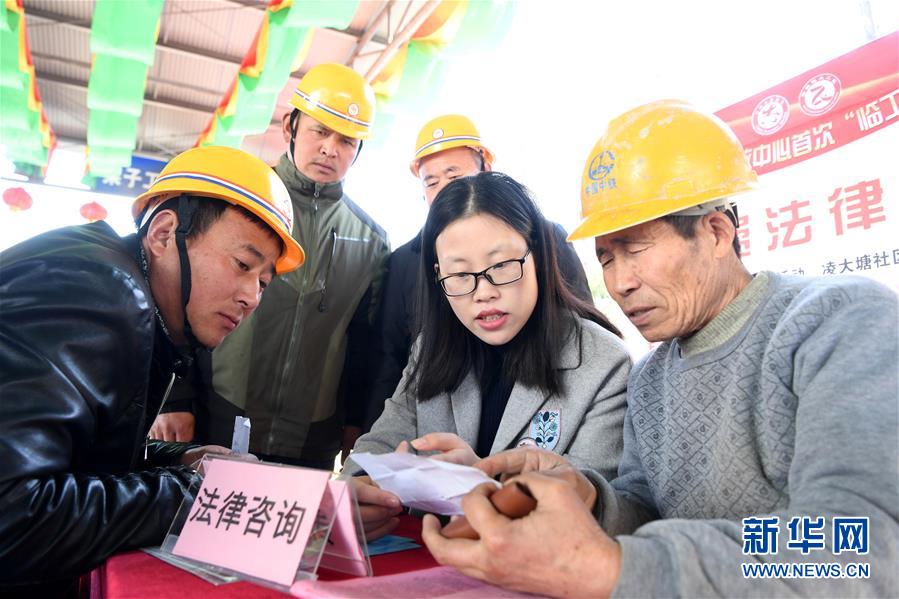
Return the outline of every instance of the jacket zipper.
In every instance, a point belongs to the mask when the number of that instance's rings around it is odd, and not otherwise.
[[[281,368],[281,375],[276,394],[272,425],[269,431],[265,453],[271,453],[274,440],[274,420],[278,418],[284,401],[284,390],[287,382],[288,374],[292,371],[291,367],[295,362],[294,351],[301,328],[300,321],[303,304],[309,282],[309,269],[303,269],[303,276],[301,281],[299,299],[295,308],[291,334],[284,363]],[[320,186],[316,183],[314,188],[312,204],[312,224],[308,238],[314,241],[317,248],[317,240],[315,234],[317,230],[318,202],[320,195]],[[307,254],[307,261],[316,265],[318,261],[313,261]],[[309,251],[315,251],[311,247]]]
[[[336,248],[337,234],[336,228],[332,227],[330,236],[331,240],[331,249],[327,265],[320,297],[320,302],[317,310],[321,313],[327,312],[327,307],[325,303],[325,297],[331,268]]]

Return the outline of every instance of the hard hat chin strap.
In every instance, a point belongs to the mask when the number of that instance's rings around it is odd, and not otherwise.
[[[295,157],[295,140],[299,119],[300,110],[294,108],[289,117],[290,135],[290,139],[289,146],[291,162],[296,166]]]
[[[727,197],[723,197],[696,205],[696,206],[684,209],[674,213],[673,216],[703,216],[715,211],[725,213],[731,220],[736,228],[738,227],[739,219],[736,204],[730,201]]]
[[[186,237],[190,231],[193,219],[199,205],[198,198],[183,193],[175,197],[171,197],[152,207],[145,209],[138,219],[139,224],[138,237],[141,238],[146,235],[154,215],[163,210],[175,210],[178,217],[178,225],[176,229],[176,246],[178,250],[180,267],[180,283],[181,291],[184,335],[189,345],[193,348],[209,349],[198,341],[193,333],[187,314],[187,305],[189,301],[191,292],[191,270],[186,243]],[[149,269],[146,265],[146,259],[143,255],[143,246],[141,246],[142,266],[145,276],[149,278]],[[164,330],[171,340],[171,335],[157,309],[157,313],[162,324]]]
[[[197,339],[193,333],[188,317],[187,308],[191,292],[191,268],[186,243],[186,238],[191,228],[193,218],[199,203],[198,199],[187,194],[183,194],[178,197],[177,202],[178,227],[176,229],[176,245],[179,253],[184,336],[191,347],[208,349],[201,343]]]

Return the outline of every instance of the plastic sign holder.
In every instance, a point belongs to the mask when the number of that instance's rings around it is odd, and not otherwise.
[[[197,480],[191,485],[189,497],[183,501],[165,538],[158,557],[215,584],[239,578],[287,592],[294,582],[316,579],[319,567],[361,576],[372,576],[357,500],[351,486],[344,481],[330,480],[329,472],[262,462],[252,462],[227,456],[206,455],[200,463]]]

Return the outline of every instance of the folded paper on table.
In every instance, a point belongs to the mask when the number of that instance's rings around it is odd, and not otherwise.
[[[499,487],[499,483],[491,479],[483,472],[475,468],[436,460],[426,457],[403,453],[374,454],[366,453],[352,454],[352,459],[383,489],[395,494],[403,505],[424,511],[447,515],[459,515],[463,513],[461,507],[461,498],[472,489],[482,483],[492,483]]]

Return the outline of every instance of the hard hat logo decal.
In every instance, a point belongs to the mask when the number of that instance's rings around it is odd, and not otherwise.
[[[789,117],[790,106],[786,98],[780,95],[774,94],[766,97],[757,104],[752,114],[751,124],[754,131],[760,135],[770,135],[780,130],[786,123]]]
[[[806,82],[799,94],[799,106],[803,113],[810,116],[816,116],[824,114],[832,109],[836,104],[840,96],[841,88],[841,80],[831,73],[823,73],[813,77]]]
[[[608,176],[612,173],[615,166],[615,155],[612,151],[604,150],[595,155],[591,161],[588,169],[587,176],[593,183],[587,184],[584,189],[585,195],[594,195],[602,191],[614,189],[618,186],[615,177]]]
[[[353,103],[351,103],[348,107],[347,111],[350,116],[357,116],[359,112],[359,108],[357,104]]]
[[[615,165],[615,157],[613,152],[609,151],[602,151],[593,158],[589,168],[588,175],[591,180],[600,181],[606,178],[611,172]]]
[[[433,131],[433,138],[436,139],[442,138],[444,134],[444,130],[442,128],[438,128]]]

